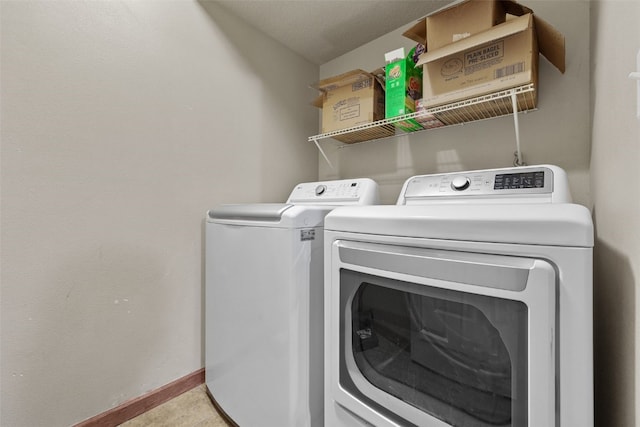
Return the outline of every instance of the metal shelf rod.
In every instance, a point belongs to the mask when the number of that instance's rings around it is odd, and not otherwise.
[[[315,144],[329,166],[333,169],[333,166],[318,141],[328,138],[334,138],[348,145],[389,138],[410,133],[395,134],[394,124],[403,121],[431,116],[436,118],[444,125],[415,131],[417,132],[457,125],[513,114],[515,133],[516,147],[514,165],[519,166],[524,164],[521,151],[518,113],[535,109],[535,88],[533,84],[526,85],[452,103],[435,107],[421,111],[385,119],[348,128],[329,132],[309,137],[308,141]],[[336,138],[343,135],[347,137]]]
[[[519,126],[518,113],[517,96],[515,92],[511,94],[511,96],[513,115],[515,134],[516,145],[515,160],[514,159],[515,166],[522,166],[524,165],[522,157],[520,142],[520,135]]]
[[[503,99],[518,95],[524,93],[535,91],[533,84],[522,86],[466,100],[427,109],[420,112],[416,112],[363,124],[348,128],[325,133],[308,137],[308,141],[316,143],[320,140],[337,136],[344,135],[387,125],[391,125],[405,120],[419,118],[426,116],[467,108],[475,105]],[[485,118],[501,117],[505,113],[493,113],[489,112]]]
[[[313,137],[313,141],[325,160],[332,170],[334,168],[332,164],[328,158],[324,151],[321,147],[317,139]]]

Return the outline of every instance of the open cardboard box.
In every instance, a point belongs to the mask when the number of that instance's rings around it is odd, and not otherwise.
[[[344,129],[371,122],[384,119],[385,113],[385,102],[384,83],[379,76],[384,74],[384,70],[380,69],[370,73],[363,70],[357,69],[318,82],[311,86],[323,93],[312,104],[322,110],[322,133],[326,133]]]
[[[404,34],[407,38],[427,44],[427,52],[422,55],[418,63],[423,65],[423,98],[425,107],[430,107],[450,103],[531,83],[537,88],[538,53],[542,54],[558,69],[564,73],[565,69],[565,48],[564,37],[556,29],[534,14],[532,10],[511,0],[461,0],[422,19]],[[505,17],[504,22],[435,49],[428,47],[428,33],[434,28],[439,27],[432,22],[438,22],[438,17],[446,17],[460,8],[476,3],[485,5],[484,13],[460,16],[459,20],[472,22],[478,20],[484,21],[478,28],[488,25],[494,18],[495,10],[501,10]],[[495,3],[496,8],[487,8],[485,3]],[[462,27],[458,27],[452,30],[457,33]]]
[[[434,50],[462,39],[486,30],[505,21],[506,17],[505,10],[501,1],[489,0],[472,1],[466,0],[458,0],[433,12],[419,21],[410,29],[405,32],[405,36],[425,45],[427,51]]]

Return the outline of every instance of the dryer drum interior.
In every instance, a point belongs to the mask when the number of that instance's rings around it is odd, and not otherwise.
[[[351,355],[361,375],[374,386],[413,406],[455,426],[508,426],[526,423],[527,401],[527,345],[528,309],[523,302],[425,286],[417,287],[410,283],[381,278],[343,269],[341,282],[346,293],[353,293],[352,297],[344,296],[343,301],[350,302]],[[353,393],[362,394],[357,388],[349,387]]]

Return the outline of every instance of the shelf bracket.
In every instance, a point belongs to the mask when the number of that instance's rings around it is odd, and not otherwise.
[[[523,161],[520,143],[520,138],[519,125],[518,112],[517,95],[515,90],[511,90],[511,97],[514,123],[516,144],[516,150],[514,154],[514,166],[527,166]]]
[[[319,151],[322,155],[324,159],[330,167],[331,169],[335,169],[334,167],[328,158],[324,151],[321,147],[317,138],[315,137],[311,137],[311,138],[315,144]]]

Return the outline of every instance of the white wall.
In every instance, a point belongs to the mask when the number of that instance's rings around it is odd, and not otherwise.
[[[637,172],[640,161],[640,120],[637,116],[636,82],[627,78],[629,72],[636,70],[636,58],[640,53],[640,1],[606,1],[593,2],[592,25],[592,51],[593,85],[592,89],[593,131],[591,175],[596,233],[596,244],[594,250],[595,283],[595,350],[596,418],[598,426],[632,427],[637,425],[637,409],[640,405],[640,372],[637,367],[639,326],[638,308],[640,265],[640,190]]]
[[[566,1],[521,1],[565,35],[566,41],[566,74],[562,74],[541,56],[538,110],[520,116],[521,142],[525,161],[529,164],[552,163],[564,168],[569,174],[574,200],[589,206],[588,173],[590,146],[589,75],[589,2],[582,0]],[[380,141],[347,146],[328,140],[321,142],[336,169],[332,169],[320,158],[320,177],[324,179],[341,177],[370,176],[380,183],[383,203],[395,203],[402,184],[407,177],[418,174],[512,166],[514,157],[515,139],[513,120],[510,116],[496,119],[459,126],[427,131]],[[414,42],[402,36],[404,27],[321,66],[320,71],[321,79],[356,68],[371,70],[384,65],[384,53],[401,46],[408,50]]]
[[[317,112],[310,106],[307,85],[319,77],[317,68],[212,5],[188,1],[110,1],[106,2],[42,1],[1,1],[2,142],[1,391],[0,425],[13,427],[62,426],[76,423],[203,367],[202,326],[202,223],[206,209],[228,202],[282,201],[296,182],[317,179],[317,151],[305,141],[317,126]]]

